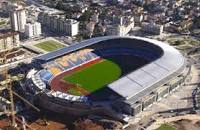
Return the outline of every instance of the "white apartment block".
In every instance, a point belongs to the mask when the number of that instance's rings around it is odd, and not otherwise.
[[[41,28],[41,24],[39,22],[35,22],[33,23],[27,23],[25,26],[25,32],[26,36],[30,38],[39,37],[42,33]]]
[[[26,12],[23,6],[15,4],[13,5],[12,6],[10,10],[10,14],[11,26],[13,31],[17,31],[24,32],[25,28],[26,20]]]
[[[17,32],[7,32],[9,33],[1,34],[0,35],[0,52],[10,49],[14,48],[15,47],[19,47],[20,40],[19,39],[19,33]]]
[[[62,33],[68,36],[74,36],[78,34],[79,30],[79,22],[77,20],[71,19],[66,19],[64,16],[51,14],[45,13],[40,13],[38,20],[42,23],[41,24],[47,27],[52,31],[55,32]]]
[[[71,19],[67,19],[64,23],[64,32],[65,32],[70,36],[74,36],[78,34],[79,28],[79,22],[75,20]]]

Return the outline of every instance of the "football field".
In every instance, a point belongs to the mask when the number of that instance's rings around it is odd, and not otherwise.
[[[90,65],[87,67],[83,69],[76,71],[70,75],[65,76],[64,79],[67,82],[73,83],[75,85],[85,90],[90,93],[92,93],[99,90],[107,85],[112,82],[118,79],[121,75],[121,68],[115,63],[109,60],[105,60],[105,59],[97,63]],[[67,92],[69,93],[77,95],[82,95],[78,92],[76,92],[76,90],[72,88]]]
[[[59,49],[65,47],[64,45],[60,43],[53,40],[48,40],[50,41],[46,41],[36,44],[35,46],[48,52],[54,51]]]

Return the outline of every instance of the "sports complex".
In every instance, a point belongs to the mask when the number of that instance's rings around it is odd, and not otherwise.
[[[77,115],[85,115],[93,113],[103,115],[111,116],[117,118],[121,117],[122,120],[124,115],[129,115],[134,116],[149,106],[154,102],[159,100],[163,97],[170,93],[176,88],[183,83],[187,70],[185,58],[183,56],[179,51],[165,43],[150,39],[138,37],[131,37],[108,36],[104,37],[99,37],[90,39],[46,54],[35,57],[32,63],[34,67],[27,75],[24,83],[24,89],[37,97],[37,103],[46,108],[59,113],[67,113]]]

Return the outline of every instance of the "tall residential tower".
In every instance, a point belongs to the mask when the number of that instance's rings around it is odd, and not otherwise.
[[[25,28],[26,20],[26,13],[24,7],[20,5],[14,4],[13,4],[10,10],[10,14],[11,26],[13,31],[17,31],[24,32]]]

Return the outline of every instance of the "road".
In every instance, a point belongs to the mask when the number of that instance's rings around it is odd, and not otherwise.
[[[6,68],[10,69],[15,67],[20,63],[30,63],[32,60],[32,58],[28,58],[20,60],[14,62],[2,65],[0,65],[0,72],[4,70],[6,69],[4,68]]]

